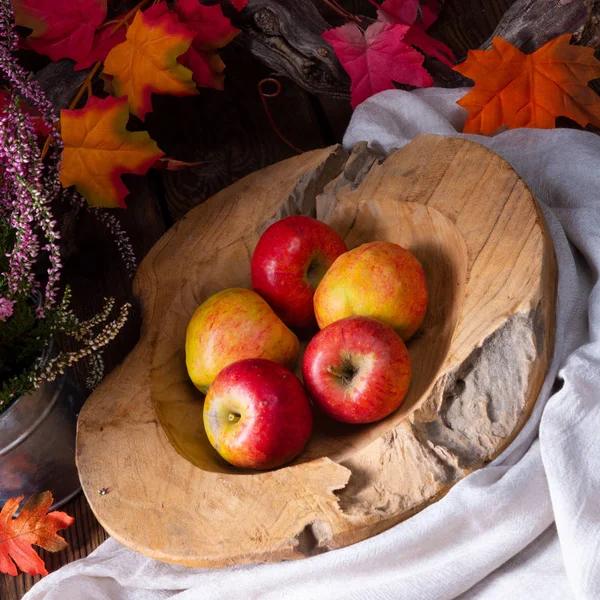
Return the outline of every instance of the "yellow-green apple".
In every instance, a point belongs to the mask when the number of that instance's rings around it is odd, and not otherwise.
[[[311,398],[324,413],[337,420],[349,423],[369,423],[382,419],[396,410],[405,398],[411,380],[411,363],[405,344],[393,329],[378,320],[366,317],[354,316],[337,321],[324,328],[310,342],[304,355],[302,372],[305,385]]]
[[[317,322],[321,329],[338,320],[354,315],[376,318],[390,326],[406,341],[419,329],[425,316],[428,298],[427,288],[424,273],[420,263],[411,252],[394,243],[386,242],[373,242],[364,244],[338,257],[321,281],[314,296],[314,305]]]
[[[326,224],[307,216],[291,216],[274,223],[262,235],[253,253],[251,264],[251,275],[252,287],[269,303],[284,322],[292,328],[306,328],[315,325],[313,298],[315,290],[324,275],[336,258],[347,250],[344,242],[338,233]]]
[[[234,363],[221,370],[211,386],[205,400],[203,416],[205,430],[211,444],[225,460],[237,467],[253,469],[269,469],[278,467],[290,461],[302,451],[312,431],[313,417],[309,399],[301,383],[291,371],[275,362],[263,359],[246,359]]]
[[[198,389],[205,393],[219,372],[225,367],[233,362],[247,358],[264,358],[292,367],[298,358],[299,350],[299,342],[296,336],[277,316],[262,297],[252,290],[237,288],[230,288],[217,293],[210,297],[196,309],[187,327],[185,347],[187,369],[191,380]]]

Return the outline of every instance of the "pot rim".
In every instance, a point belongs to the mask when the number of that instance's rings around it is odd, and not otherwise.
[[[5,455],[23,442],[39,425],[55,406],[59,398],[61,392],[64,386],[64,374],[59,376],[53,381],[43,380],[40,386],[28,393],[18,396],[5,410],[0,413],[0,420],[8,418],[11,413],[15,411],[20,402],[23,398],[40,393],[44,393],[46,389],[50,388],[53,392],[51,400],[38,415],[32,423],[15,439],[5,446],[0,447],[0,457]],[[54,343],[52,339],[43,353],[43,365],[47,360],[53,351]]]

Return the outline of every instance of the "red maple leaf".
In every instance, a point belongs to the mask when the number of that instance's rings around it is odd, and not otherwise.
[[[181,22],[195,34],[191,48],[181,57],[181,63],[192,71],[194,80],[199,86],[223,89],[224,72],[225,66],[216,51],[226,45],[239,33],[238,29],[232,26],[230,20],[224,16],[220,5],[204,6],[196,0],[177,0],[174,9]]]
[[[378,17],[380,21],[410,26],[404,37],[405,42],[420,49],[424,53],[434,57],[450,67],[454,64],[455,58],[450,48],[441,42],[431,37],[425,32],[437,18],[437,2],[433,0],[426,0],[422,6],[419,0],[386,0],[379,6],[372,0],[370,1],[378,7]]]
[[[25,39],[25,45],[41,54],[47,55],[51,60],[56,61],[65,58],[70,58],[76,61],[83,61],[89,54],[93,44],[95,31],[105,20],[107,12],[107,0],[12,0],[17,24],[32,29],[32,33]]]
[[[16,565],[23,571],[31,575],[47,575],[47,571],[42,560],[33,549],[32,545],[40,546],[51,552],[62,550],[68,546],[67,542],[55,532],[66,528],[74,522],[73,518],[63,512],[56,511],[48,513],[53,501],[52,493],[47,491],[30,498],[22,508],[18,518],[12,518],[24,496],[8,499],[0,512],[0,572],[15,576],[17,575]]]
[[[422,6],[419,0],[386,0],[380,5],[376,4],[374,0],[370,0],[378,9],[378,19],[384,22],[392,22],[416,26],[425,30],[429,28],[437,18],[438,4],[436,0],[426,0]]]
[[[198,86],[219,89],[223,89],[225,65],[216,51],[225,46],[239,33],[238,29],[232,26],[230,20],[224,16],[220,5],[204,6],[196,0],[178,0],[174,7],[174,12],[170,11],[165,3],[160,3],[151,7],[144,12],[145,16],[153,20],[163,17],[168,14],[172,18],[173,22],[183,26],[194,35],[190,48],[178,58],[178,62],[192,71],[194,81]]]
[[[112,24],[101,29],[94,35],[90,51],[86,57],[76,63],[74,70],[76,71],[88,68],[98,61],[103,62],[111,50],[117,45],[125,41],[126,35],[126,31],[125,27]]]
[[[233,5],[238,11],[242,11],[246,6],[248,4],[248,0],[231,0]]]
[[[192,46],[180,59],[181,64],[192,71],[194,81],[198,86],[223,90],[225,77],[224,72],[225,68],[225,64],[217,53],[204,54],[199,52]]]
[[[375,22],[363,33],[355,23],[349,24],[322,33],[323,37],[333,48],[342,65],[351,77],[351,103],[354,107],[377,92],[394,88],[393,81],[420,87],[429,87],[433,85],[433,79],[422,65],[424,57],[403,40],[404,36],[410,28],[406,25]]]
[[[193,46],[199,51],[209,51],[224,47],[239,33],[238,29],[232,26],[230,20],[224,16],[220,5],[204,6],[196,0],[178,0],[173,8],[180,19],[195,35]]]

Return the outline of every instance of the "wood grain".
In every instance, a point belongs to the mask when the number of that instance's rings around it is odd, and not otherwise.
[[[232,23],[242,31],[236,41],[276,73],[289,78],[311,93],[338,96],[347,98],[349,94],[349,79],[330,47],[326,44],[321,35],[329,26],[310,0],[250,0],[243,12],[229,11]]]
[[[481,45],[481,49],[490,49],[493,36],[500,37],[511,43],[526,53],[532,53],[551,40],[564,33],[573,33],[575,41],[579,41],[591,18],[592,4],[590,0],[575,0],[568,2],[562,2],[558,0],[518,0],[505,12],[493,33],[488,40]]]
[[[445,43],[453,50],[458,62],[462,61],[466,56],[468,50],[478,48],[492,33],[503,15],[517,0],[448,0],[444,5],[437,20],[428,31],[429,34]]]
[[[156,119],[150,114],[146,120],[152,136],[167,154],[183,160],[206,162],[196,167],[176,172],[163,172],[163,182],[169,215],[173,222],[182,217],[192,208],[245,175],[297,153],[279,139],[273,130],[266,115],[257,90],[258,82],[271,75],[271,71],[238,48],[229,47],[222,53],[227,66],[227,74],[224,91],[204,90],[197,96],[181,99],[162,97],[155,99]],[[281,96],[269,100],[268,105],[276,125],[284,136],[304,151],[325,146],[321,125],[313,110],[307,94],[291,81],[283,79]],[[159,116],[169,114],[169,120]]]
[[[151,557],[192,566],[214,566],[298,558],[350,544],[388,528],[443,495],[457,481],[492,458],[512,440],[529,415],[545,373],[552,347],[556,268],[552,246],[534,198],[512,168],[489,150],[465,140],[423,135],[379,164],[363,145],[348,161],[334,148],[307,153],[246,177],[193,210],[161,239],[142,264],[136,282],[144,313],[143,340],[85,405],[79,420],[77,458],[83,488],[98,519],[117,540]],[[259,474],[233,472],[202,441],[201,398],[185,380],[180,345],[189,317],[198,304],[217,289],[247,281],[249,255],[264,226],[285,214],[313,211],[337,228],[351,245],[370,239],[391,239],[405,243],[424,261],[433,300],[421,337],[408,344],[415,370],[415,390],[404,411],[370,427],[318,431],[305,453],[290,467]],[[110,486],[111,494],[98,497],[96,489]],[[186,431],[167,422],[174,414]]]

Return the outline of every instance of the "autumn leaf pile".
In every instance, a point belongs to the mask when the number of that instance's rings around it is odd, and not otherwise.
[[[66,187],[74,185],[92,206],[124,207],[128,191],[121,179],[123,173],[145,174],[164,154],[146,131],[128,131],[127,126],[131,114],[143,121],[153,109],[153,94],[162,94],[180,97],[197,94],[199,87],[223,89],[225,65],[217,53],[239,33],[224,14],[220,5],[205,6],[198,0],[178,0],[169,6],[164,0],[147,7],[150,1],[144,0],[126,14],[108,17],[108,0],[13,0],[16,23],[32,31],[23,40],[23,47],[47,56],[53,61],[73,59],[75,70],[92,68],[86,80],[88,99],[83,108],[61,111],[60,124],[64,147],[61,164],[61,184]],[[91,95],[91,79],[100,74],[109,95],[102,98]],[[243,10],[248,0],[236,0],[233,4],[237,10]]]
[[[186,165],[165,156],[147,132],[140,129],[153,107],[154,95],[165,94],[179,97],[199,94],[199,88],[223,89],[225,66],[218,52],[239,33],[222,11],[221,4],[205,5],[199,0],[145,0],[123,15],[110,14],[110,0],[13,0],[17,24],[27,29],[21,45],[55,60],[71,59],[74,70],[91,69],[70,109],[61,111],[60,127],[64,146],[61,165],[61,184],[66,187],[74,185],[92,206],[124,207],[128,191],[120,176],[127,173],[144,174],[152,167],[177,168]],[[502,128],[527,127],[554,128],[558,116],[567,116],[581,125],[600,125],[600,104],[598,95],[587,85],[590,80],[600,77],[600,62],[594,58],[593,49],[570,45],[570,36],[564,34],[528,56],[501,38],[494,38],[491,50],[472,50],[464,62],[452,68],[474,81],[474,87],[458,103],[469,112],[464,132],[491,134]],[[351,78],[351,103],[353,108],[375,93],[401,85],[413,87],[431,87],[435,81],[426,68],[438,62],[451,68],[456,59],[449,47],[427,34],[438,15],[438,0],[370,0],[377,8],[377,20],[342,12],[349,22],[322,34]],[[103,79],[105,92],[93,97],[91,84],[97,76]],[[231,10],[244,10],[248,0],[228,0]],[[138,120],[134,131],[130,131],[131,117]],[[84,108],[77,108],[86,92],[87,98]],[[0,89],[0,111],[6,99]],[[40,138],[49,135],[41,126]]]
[[[466,60],[453,69],[474,81],[474,87],[458,103],[468,111],[464,132],[490,135],[503,128],[554,128],[558,116],[568,117],[583,127],[590,124],[600,128],[600,98],[587,83],[600,77],[600,62],[594,57],[594,49],[571,45],[571,35],[567,34],[552,40],[531,54],[526,54],[498,36],[493,39],[491,50],[470,50]],[[427,31],[436,19],[439,6],[437,0],[384,0],[382,4],[370,0],[377,8],[377,21],[347,13],[346,17],[350,22],[324,33],[323,37],[332,47],[340,62],[351,78],[351,102],[354,107],[378,92],[396,87],[396,83],[417,87],[429,87],[435,84],[433,78],[423,64],[427,56],[451,67],[455,60],[451,50],[441,42],[429,36]]]

